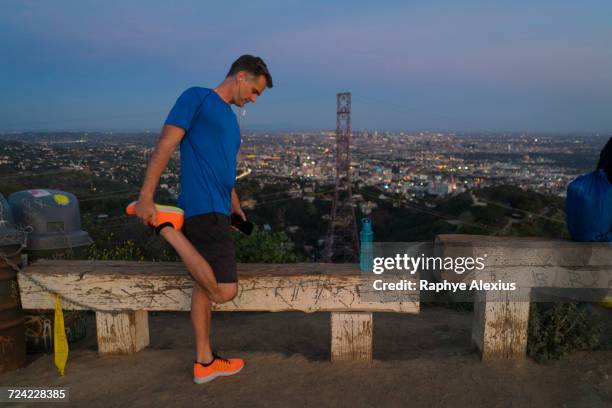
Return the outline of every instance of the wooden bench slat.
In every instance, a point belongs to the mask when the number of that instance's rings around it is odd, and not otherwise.
[[[473,235],[444,234],[436,236],[436,255],[443,256],[466,256],[481,257],[486,254],[486,266],[555,266],[566,267],[597,266],[612,267],[612,247],[611,243],[575,242],[566,240],[531,237],[504,237]]]
[[[170,276],[174,275],[183,276],[189,274],[181,262],[144,262],[124,261],[66,260],[40,260],[29,265],[27,269],[29,273],[39,273],[63,275],[76,274],[80,275],[93,274],[109,274],[157,276]],[[252,263],[239,263],[237,266],[239,278],[246,277],[251,277],[309,275],[332,275],[337,276],[342,275],[357,276],[361,274],[358,264],[306,263],[278,264]]]
[[[45,262],[30,266],[18,276],[23,307],[27,309],[47,309],[53,307],[48,291],[58,293],[63,296],[66,309],[90,309],[106,311],[137,310],[160,311],[189,311],[193,281],[184,270],[178,275],[179,266],[153,262],[155,268],[159,267],[166,273],[172,270],[176,273],[162,275],[144,271],[139,263],[116,263],[101,262],[99,268],[94,261],[69,261],[65,271],[58,273],[63,261]],[[360,275],[343,273],[305,274],[301,266],[295,272],[292,268],[294,263],[277,266],[286,273],[266,275],[258,274],[240,276],[238,295],[233,301],[215,306],[214,311],[269,311],[273,312],[290,311],[314,312],[319,311],[359,311],[419,313],[418,301],[390,301],[385,293],[375,291],[370,285],[364,284]],[[132,268],[138,269],[139,273],[124,273]],[[54,265],[49,270],[46,265]],[[339,270],[348,270],[345,266]],[[149,272],[153,266],[148,265]]]

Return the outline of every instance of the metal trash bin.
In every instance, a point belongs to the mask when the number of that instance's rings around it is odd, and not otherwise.
[[[81,258],[89,244],[93,242],[88,233],[82,230],[79,205],[75,196],[71,193],[58,190],[46,189],[31,189],[14,193],[9,196],[9,202],[16,224],[24,228],[28,227],[32,229],[28,236],[26,252],[28,256],[28,262],[33,262],[39,259],[68,259]],[[53,311],[37,310],[28,310],[26,314],[25,331],[25,340],[28,352],[49,352],[53,350],[52,332],[53,316]],[[65,325],[69,342],[74,342],[86,336],[86,321],[87,311],[64,311]]]
[[[8,200],[17,226],[32,226],[32,231],[28,237],[27,253],[30,261],[42,258],[60,259],[73,258],[81,254],[87,246],[93,242],[88,233],[82,230],[79,205],[77,199],[73,194],[63,191],[47,189],[30,189],[11,194]]]

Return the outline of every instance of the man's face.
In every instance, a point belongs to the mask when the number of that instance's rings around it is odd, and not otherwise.
[[[266,78],[262,75],[255,77],[255,76],[245,72],[239,72],[236,77],[237,83],[237,89],[234,101],[237,106],[242,107],[250,102],[254,103],[256,101],[257,97],[261,95],[266,87]]]

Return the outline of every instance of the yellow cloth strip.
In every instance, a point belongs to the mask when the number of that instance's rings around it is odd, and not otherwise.
[[[67,362],[69,349],[64,324],[64,318],[62,309],[60,296],[55,293],[55,303],[54,326],[54,354],[55,364],[59,371],[61,377],[64,375],[65,367]]]

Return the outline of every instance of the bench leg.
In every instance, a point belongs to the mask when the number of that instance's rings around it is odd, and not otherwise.
[[[372,313],[365,313],[331,312],[331,356],[332,362],[353,360],[372,361],[373,317]]]
[[[472,343],[480,350],[482,360],[507,359],[522,359],[526,357],[529,313],[529,290],[520,290],[516,292],[497,292],[487,291],[483,293],[479,291],[475,296],[472,335]]]
[[[112,354],[129,354],[137,352],[149,345],[149,335],[148,312],[143,310],[137,311],[126,311],[113,313],[103,312],[96,312],[96,321],[98,352],[103,355]]]

